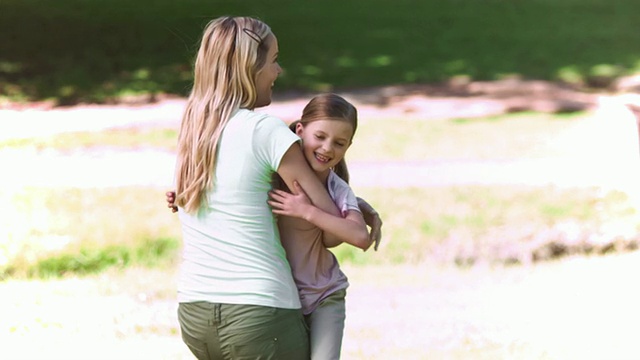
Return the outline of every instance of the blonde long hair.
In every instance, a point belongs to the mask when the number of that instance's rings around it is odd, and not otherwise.
[[[176,185],[176,204],[189,213],[196,212],[207,203],[206,192],[214,186],[213,182],[216,160],[216,151],[219,138],[230,117],[237,109],[244,108],[252,109],[256,101],[256,76],[266,63],[266,57],[273,37],[270,27],[261,21],[247,17],[220,17],[209,22],[203,33],[194,68],[194,83],[183,115],[178,139],[175,177]]]

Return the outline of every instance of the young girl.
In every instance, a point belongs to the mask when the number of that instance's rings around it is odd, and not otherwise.
[[[293,194],[287,191],[286,185],[276,180],[268,202],[278,216],[278,225],[282,242],[298,289],[304,316],[310,331],[311,360],[339,359],[345,319],[345,298],[348,282],[335,257],[327,248],[346,242],[366,251],[372,244],[356,197],[348,184],[348,173],[344,159],[345,154],[351,143],[357,127],[357,113],[355,107],[338,95],[324,94],[312,99],[304,109],[301,119],[289,126],[301,139],[305,158],[341,212],[341,217],[330,214],[314,206],[301,188],[294,182]],[[360,205],[369,206],[361,200]]]

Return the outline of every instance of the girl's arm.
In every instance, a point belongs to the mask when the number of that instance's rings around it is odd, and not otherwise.
[[[377,250],[379,246],[381,238],[381,233],[382,221],[376,210],[362,198],[357,197],[358,205],[362,213],[363,218],[367,226],[371,228],[369,235],[369,241],[374,244],[374,250]],[[335,236],[324,236],[323,241],[325,247],[330,248],[340,245],[343,241],[339,238]],[[174,214],[178,209],[174,202],[175,202],[175,191],[169,191],[165,193],[166,197],[167,205]]]
[[[313,205],[304,192],[297,183],[293,183],[293,188],[297,194],[291,194],[281,190],[274,190],[269,194],[270,198],[269,203],[272,207],[275,214],[301,218],[313,224],[321,229],[325,233],[333,234],[341,240],[366,251],[372,243],[369,239],[369,235],[366,224],[362,215],[357,211],[348,211],[347,216],[343,218],[341,216],[328,213]],[[326,247],[334,246],[338,244],[334,240],[326,239],[324,241]]]
[[[313,205],[329,214],[336,216],[340,216],[340,212],[330,197],[326,189],[313,171],[304,157],[299,143],[293,143],[284,155],[281,161],[277,171],[289,189],[299,190],[307,195]],[[327,232],[323,232],[323,242],[332,243],[339,243],[340,241],[334,234]],[[295,181],[298,185],[294,188]]]
[[[380,216],[376,210],[368,203],[362,198],[356,197],[358,204],[358,206],[363,216],[365,222],[371,229],[369,235],[369,240],[374,243],[374,250],[378,251],[377,250],[379,246],[381,238],[381,234],[382,220]]]
[[[171,190],[173,191],[168,191],[164,194],[166,195],[167,207],[174,213],[175,213],[179,210],[178,209],[177,205],[175,205],[175,197],[176,195],[175,190]]]

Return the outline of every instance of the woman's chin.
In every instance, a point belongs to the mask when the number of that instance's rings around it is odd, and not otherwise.
[[[271,99],[264,101],[256,102],[255,106],[253,107],[258,108],[259,108],[267,106],[271,104]]]

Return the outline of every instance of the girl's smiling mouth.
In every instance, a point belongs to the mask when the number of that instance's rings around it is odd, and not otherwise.
[[[332,159],[330,158],[325,156],[318,153],[315,153],[315,156],[317,160],[323,163],[327,163]]]

